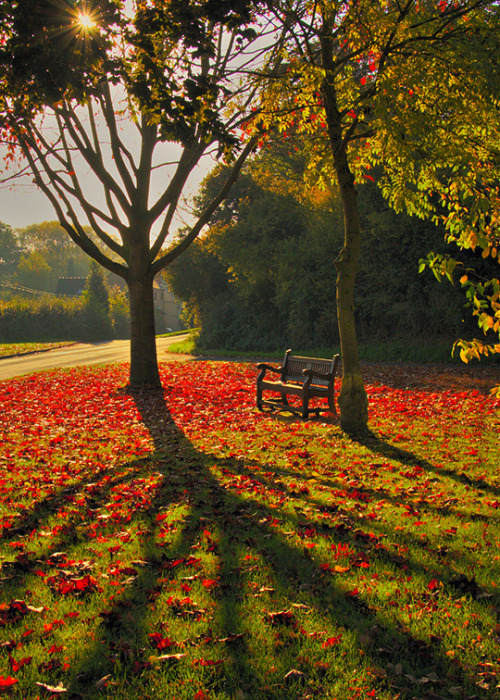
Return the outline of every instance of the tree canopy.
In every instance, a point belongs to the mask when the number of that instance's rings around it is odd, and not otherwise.
[[[479,247],[496,256],[498,208],[499,79],[498,75],[499,3],[483,0],[323,0],[313,3],[297,0],[286,0],[273,4],[276,17],[290,28],[285,74],[270,84],[266,125],[278,121],[278,129],[285,134],[291,127],[311,136],[311,167],[320,180],[336,179],[344,210],[344,244],[337,261],[337,309],[343,360],[343,382],[339,399],[342,425],[353,432],[365,429],[368,419],[367,402],[359,364],[354,313],[354,285],[361,240],[356,185],[374,177],[395,209],[405,208],[412,214],[443,222],[451,238],[462,247]]]
[[[251,75],[256,65],[262,66],[267,48],[266,33],[257,13],[266,2],[157,2],[110,0],[96,3],[76,1],[29,0],[24,3],[0,2],[0,85],[0,132],[14,171],[10,178],[28,174],[51,201],[60,223],[72,239],[98,263],[127,280],[131,306],[131,384],[135,386],[158,385],[152,289],[153,277],[189,246],[228,191],[257,139],[241,142],[240,126],[251,118],[251,105],[259,88]],[[226,181],[180,242],[170,245],[167,239],[175,225],[181,196],[202,157],[208,154],[232,163]],[[96,197],[91,196],[90,181],[99,189]],[[87,235],[86,221],[95,235]],[[277,38],[273,32],[269,41],[274,45]]]
[[[307,171],[304,140],[291,134],[286,140],[268,140],[266,147],[247,162],[241,175],[222,206],[215,212],[208,230],[166,272],[171,289],[185,302],[186,319],[199,329],[197,345],[201,351],[224,347],[231,350],[274,351],[291,347],[297,351],[316,351],[337,348],[339,341],[338,328],[332,320],[335,316],[335,272],[332,262],[341,247],[343,239],[341,205],[335,187],[328,190],[311,183]],[[458,287],[436,286],[432,278],[418,274],[418,260],[432,248],[443,254],[446,249],[442,228],[427,220],[416,220],[404,212],[395,213],[374,183],[368,181],[359,186],[359,214],[363,235],[355,296],[356,322],[360,343],[398,345],[409,341],[411,351],[417,338],[424,346],[437,345],[449,349],[460,331],[471,338],[472,320],[464,321],[464,295]],[[197,206],[202,210],[224,178],[223,166],[218,166],[205,179],[197,197]]]

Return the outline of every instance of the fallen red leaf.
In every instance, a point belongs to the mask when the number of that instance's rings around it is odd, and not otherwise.
[[[18,683],[18,680],[10,676],[6,677],[0,676],[0,693],[4,693],[14,685]]]

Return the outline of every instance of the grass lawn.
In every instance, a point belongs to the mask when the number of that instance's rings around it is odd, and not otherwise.
[[[162,364],[163,394],[130,396],[119,389],[126,381],[125,366],[42,373],[0,383],[2,422],[0,430],[0,695],[26,700],[41,697],[186,700],[304,699],[455,700],[497,699],[500,692],[500,446],[500,401],[477,391],[440,389],[438,382],[414,382],[413,371],[367,370],[372,435],[358,441],[343,435],[331,417],[306,422],[286,414],[258,413],[254,407],[255,368],[248,364],[192,361]]]
[[[0,358],[13,355],[19,355],[48,350],[64,346],[70,344],[69,341],[63,341],[61,342],[56,342],[10,343],[0,343]]]

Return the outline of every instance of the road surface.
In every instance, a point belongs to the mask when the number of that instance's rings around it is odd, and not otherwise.
[[[9,358],[0,359],[0,380],[8,379],[17,376],[47,370],[85,365],[104,364],[130,361],[130,340],[115,340],[113,341],[90,344],[78,344],[48,351]],[[157,347],[158,359],[162,361],[162,356],[168,351],[168,347],[184,338],[187,335],[157,338]]]

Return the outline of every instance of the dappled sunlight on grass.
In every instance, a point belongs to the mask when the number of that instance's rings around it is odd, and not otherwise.
[[[0,431],[1,560],[2,602],[0,609],[0,685],[15,698],[36,698],[43,693],[90,698],[338,698],[496,698],[499,687],[500,476],[498,470],[499,402],[479,393],[396,389],[369,382],[371,433],[356,440],[342,434],[333,416],[305,422],[288,414],[259,413],[255,408],[254,367],[238,363],[174,362],[162,366],[163,391],[130,395],[118,388],[126,382],[126,367],[45,373],[0,383],[4,419]]]

